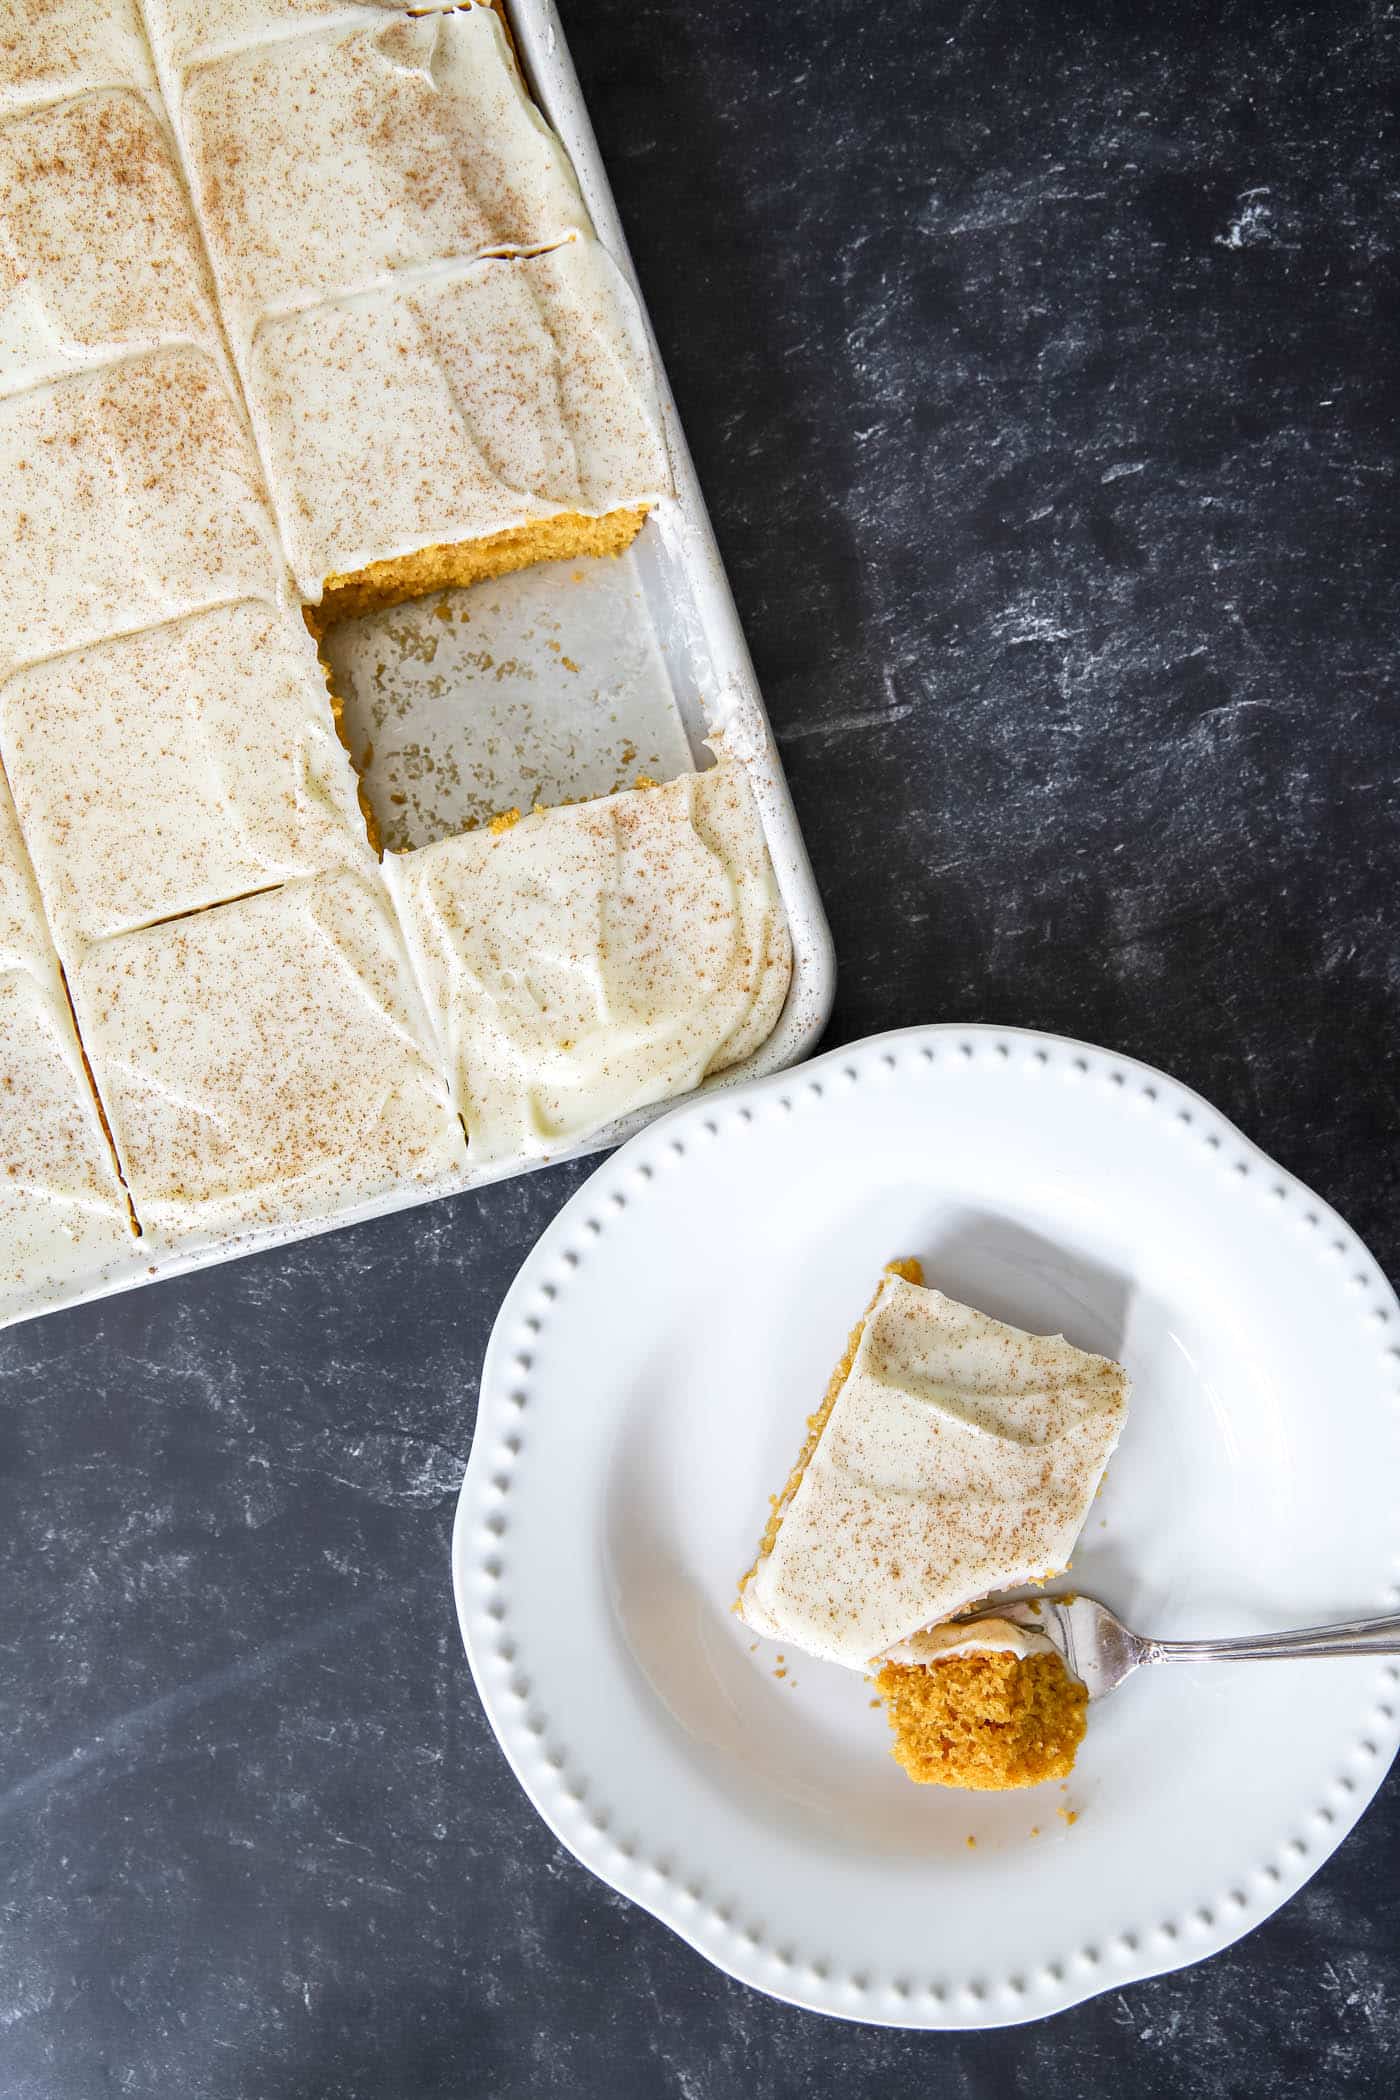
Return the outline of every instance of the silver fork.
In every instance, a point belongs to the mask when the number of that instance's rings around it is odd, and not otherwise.
[[[1400,1655],[1400,1614],[1270,1634],[1211,1640],[1167,1641],[1152,1639],[1130,1631],[1103,1603],[1084,1596],[1048,1597],[986,1607],[953,1622],[963,1627],[991,1617],[1044,1633],[1060,1651],[1072,1672],[1085,1683],[1090,1701],[1111,1692],[1139,1667],[1152,1664],[1224,1660],[1253,1661],[1321,1656]]]

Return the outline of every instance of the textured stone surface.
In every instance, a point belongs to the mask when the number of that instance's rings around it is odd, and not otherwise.
[[[1397,23],[1382,5],[1154,10],[802,0],[570,0],[564,11],[831,912],[843,971],[832,1040],[926,1018],[988,1018],[1080,1033],[1167,1066],[1331,1199],[1398,1275],[1397,638]],[[884,2035],[799,2015],[735,1986],[572,1864],[529,1810],[485,1728],[461,1656],[445,1574],[449,1529],[489,1321],[514,1267],[584,1170],[553,1172],[0,1336],[0,1546],[4,1567],[0,2088],[9,2100],[163,2096],[748,2100],[749,2095],[1009,2096],[1391,2095],[1400,2040],[1400,1781],[1286,1911],[1208,1967],[1114,1994],[1032,2030],[963,2038]]]

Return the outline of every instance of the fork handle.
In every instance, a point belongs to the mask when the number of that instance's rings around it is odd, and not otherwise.
[[[1309,1656],[1400,1655],[1400,1613],[1278,1633],[1213,1640],[1175,1641],[1152,1640],[1145,1643],[1150,1662],[1190,1662],[1202,1660],[1239,1660],[1288,1659]]]

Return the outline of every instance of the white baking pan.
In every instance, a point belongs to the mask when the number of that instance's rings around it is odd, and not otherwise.
[[[719,1090],[791,1065],[810,1050],[826,1022],[835,983],[829,932],[683,432],[680,427],[553,0],[508,0],[512,31],[534,95],[569,153],[598,234],[638,298],[656,370],[676,493],[653,513],[634,547],[615,562],[551,564],[450,596],[471,609],[469,621],[443,621],[430,602],[396,608],[342,629],[331,649],[354,747],[375,749],[366,782],[390,846],[415,847],[500,809],[607,792],[640,774],[661,778],[707,762],[704,740],[718,733],[745,767],[760,810],[792,937],[794,964],[790,992],[778,1027],[754,1057],[705,1083]],[[405,1189],[306,1223],[212,1239],[169,1253],[136,1241],[130,1257],[76,1287],[58,1290],[19,1318],[332,1229],[554,1162],[508,1161],[468,1170],[446,1190]],[[674,1105],[666,1102],[621,1119],[556,1158],[578,1157],[616,1144]]]

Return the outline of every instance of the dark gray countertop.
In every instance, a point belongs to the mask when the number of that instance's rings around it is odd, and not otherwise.
[[[1397,379],[1400,26],[1381,4],[1206,8],[803,0],[568,0],[566,20],[829,907],[842,971],[831,1042],[918,1019],[988,1019],[1077,1033],[1166,1066],[1339,1207],[1397,1277],[1400,1073]],[[1400,1779],[1298,1900],[1207,1967],[1116,1993],[1036,2028],[960,2039],[847,2028],[774,2005],[732,1983],[573,1864],[532,1814],[487,1731],[461,1654],[447,1581],[447,1541],[491,1316],[519,1260],[586,1170],[564,1168],[0,1336],[0,1550],[4,1556],[0,2091],[9,2100],[478,2096],[738,2100],[754,2095],[1180,2096],[1393,2095],[1400,2048]]]

